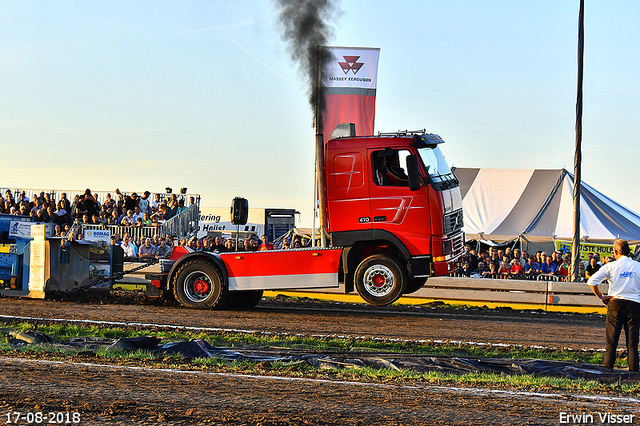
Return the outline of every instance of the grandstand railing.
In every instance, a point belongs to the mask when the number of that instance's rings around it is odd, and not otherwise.
[[[165,237],[168,235],[179,238],[194,236],[197,234],[199,227],[199,216],[200,214],[199,203],[189,206],[185,211],[184,211],[161,224],[158,228],[158,232],[161,237]]]
[[[196,235],[198,231],[199,221],[199,211],[198,206],[194,204],[184,211],[156,227],[154,226],[144,226],[140,227],[134,226],[107,225],[101,224],[92,224],[74,223],[69,232],[72,233],[84,233],[85,230],[90,229],[110,230],[112,236],[116,234],[121,236],[126,232],[132,237],[134,241],[139,241],[141,238],[152,237],[157,234],[161,238],[165,238],[168,236],[175,238],[184,238]]]

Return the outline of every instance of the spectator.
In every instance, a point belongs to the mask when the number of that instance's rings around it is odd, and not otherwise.
[[[84,195],[83,201],[84,207],[85,212],[88,216],[91,219],[95,213],[99,210],[98,204],[96,200],[93,196],[90,189],[86,189]]]
[[[145,212],[143,215],[142,222],[144,226],[152,226],[153,224],[153,222],[148,212]]]
[[[170,217],[176,216],[175,215],[178,208],[178,200],[176,194],[171,194],[169,203],[167,205],[169,209],[170,215]]]
[[[157,211],[161,203],[161,200],[159,192],[154,195],[154,199],[151,203],[151,207]]]
[[[121,245],[122,248],[124,252],[124,256],[126,260],[132,260],[137,257],[137,253],[138,249],[132,241],[130,236],[125,236]]]
[[[600,269],[600,265],[597,262],[597,258],[590,253],[589,262],[589,263],[585,271],[585,278],[589,279],[596,272]]]
[[[220,236],[216,236],[215,239],[215,243],[213,247],[214,250],[220,252],[218,253],[223,253],[227,251],[225,244],[223,240]]]
[[[477,269],[478,262],[478,258],[472,250],[470,244],[465,244],[464,249],[466,250],[465,251],[462,256],[462,261],[465,262],[465,261],[469,263],[469,267],[473,270]]]
[[[508,277],[510,274],[511,268],[510,264],[508,260],[504,260],[498,270],[498,274],[504,278]],[[508,259],[507,256],[504,256],[504,259]]]
[[[156,248],[155,246],[151,244],[151,238],[145,238],[144,243],[139,249],[139,256],[141,259],[146,261],[152,259],[156,257]]]
[[[66,223],[68,223],[70,219],[70,217],[66,209],[64,208],[65,206],[64,202],[62,200],[57,203],[57,209],[56,209],[52,218],[52,222],[53,222],[62,226]]]
[[[468,261],[466,261],[462,264],[464,265],[457,271],[462,275],[468,277],[470,277],[472,273],[472,270],[470,265]]]
[[[555,275],[557,271],[557,267],[550,256],[548,256],[544,255],[545,261],[541,266],[541,272],[542,274],[551,275]]]
[[[523,271],[524,275],[526,275],[530,277],[534,277],[540,274],[540,265],[535,261],[535,257],[531,256],[528,259],[527,264],[524,266]]]
[[[511,277],[518,276],[523,274],[523,268],[518,259],[512,259],[511,262],[510,275]]]
[[[262,245],[261,243],[258,249],[260,251],[273,250],[273,244],[269,242],[266,235],[263,235],[261,239],[262,239]]]
[[[157,247],[155,257],[158,259],[169,259],[171,255],[171,247],[169,246],[164,238],[163,238],[161,239],[160,240],[160,245]]]
[[[485,273],[485,272],[489,272],[489,268],[485,262],[481,261],[479,263],[478,261],[478,266],[477,273],[481,275]]]
[[[137,222],[139,217],[142,221],[143,217],[142,211],[141,211],[139,206],[135,206],[134,209],[134,211],[132,217],[134,222]]]
[[[138,198],[137,193],[133,192],[130,196],[125,197],[124,202],[124,207],[126,211],[130,210],[133,211],[138,204]]]
[[[571,265],[569,261],[569,256],[563,256],[562,259],[562,263],[558,266],[557,270],[557,274],[561,276],[566,277],[568,276],[570,271]]]
[[[151,207],[149,198],[150,194],[150,192],[149,191],[145,191],[143,195],[139,198],[138,205],[139,208],[142,213],[147,213],[151,212]]]
[[[495,263],[491,262],[489,265],[489,270],[484,272],[482,275],[483,278],[496,278],[498,275],[498,270]]]
[[[135,220],[133,216],[133,210],[127,210],[127,213],[125,217],[120,220],[120,225],[123,226],[134,226],[135,224]]]
[[[513,254],[513,259],[515,259],[523,268],[526,263],[526,260],[522,257],[519,249],[514,249]]]
[[[64,206],[64,210],[70,215],[71,211],[71,204],[67,197],[67,196],[66,192],[62,192],[64,193],[61,193],[61,197],[59,202],[62,202]]]
[[[104,207],[109,208],[113,208],[116,206],[116,202],[115,200],[111,198],[111,194],[109,193],[107,193],[105,199],[105,200],[102,204]]]
[[[184,200],[181,198],[178,202],[178,206],[176,210],[175,215],[177,215],[188,209],[185,206]]]

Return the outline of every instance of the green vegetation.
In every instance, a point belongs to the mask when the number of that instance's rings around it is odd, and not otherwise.
[[[306,336],[288,336],[263,334],[136,328],[81,326],[63,323],[57,324],[36,324],[24,322],[15,324],[3,323],[0,332],[0,353],[6,355],[15,354],[48,356],[55,359],[82,355],[118,363],[134,363],[166,368],[196,368],[208,371],[227,371],[248,374],[270,374],[305,377],[319,377],[346,380],[374,380],[384,382],[398,382],[409,381],[416,384],[433,384],[467,386],[482,386],[537,390],[562,390],[596,392],[640,393],[640,383],[630,384],[604,384],[596,381],[578,380],[528,375],[509,375],[490,373],[476,373],[454,374],[433,371],[425,373],[419,373],[406,370],[364,368],[316,368],[303,361],[271,362],[229,361],[218,358],[186,359],[180,356],[149,352],[144,350],[130,351],[119,351],[99,349],[92,352],[46,344],[28,344],[17,346],[11,343],[10,331],[20,332],[35,329],[61,342],[73,338],[82,337],[129,338],[143,336],[159,337],[162,343],[198,339],[205,340],[213,346],[238,349],[263,347],[304,350],[309,352],[375,356],[383,354],[414,354],[486,358],[518,359],[527,358],[602,364],[604,353],[595,351],[552,350],[522,347],[495,347],[484,345],[388,341],[339,338],[321,338]]]

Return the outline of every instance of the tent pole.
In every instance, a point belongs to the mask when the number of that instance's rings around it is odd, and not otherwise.
[[[575,142],[574,171],[574,198],[573,202],[574,208],[573,221],[574,231],[572,249],[571,278],[573,282],[579,281],[579,271],[578,262],[580,262],[580,199],[581,173],[581,159],[582,123],[583,93],[582,89],[583,85],[583,65],[584,43],[584,0],[580,0],[578,42],[578,75],[575,131],[576,135]]]

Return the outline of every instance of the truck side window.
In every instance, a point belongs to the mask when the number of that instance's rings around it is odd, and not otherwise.
[[[411,153],[407,150],[396,150],[384,149],[386,150],[376,151],[372,154],[372,162],[374,169],[374,183],[381,186],[409,186],[407,174],[406,158]]]

